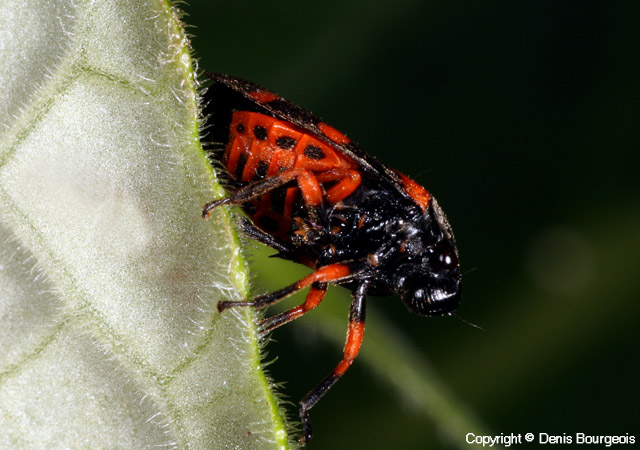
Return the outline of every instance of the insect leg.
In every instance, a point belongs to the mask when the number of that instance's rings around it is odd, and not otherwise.
[[[359,285],[354,293],[350,308],[349,319],[349,324],[344,351],[344,355],[342,360],[326,378],[300,402],[300,417],[302,422],[303,430],[299,440],[303,446],[312,438],[312,430],[308,412],[320,399],[337,381],[342,376],[352,363],[359,351],[364,336],[366,301],[366,293],[368,286],[368,282],[364,282]]]
[[[280,241],[269,234],[256,227],[251,221],[244,217],[241,217],[238,221],[238,225],[242,232],[250,238],[268,246],[283,254],[291,251],[292,250]]]
[[[221,312],[230,307],[247,306],[251,306],[260,309],[264,308],[279,301],[308,286],[318,283],[320,284],[329,282],[342,281],[353,275],[351,268],[346,264],[336,263],[316,269],[314,272],[297,282],[277,291],[256,297],[251,300],[245,301],[220,301],[217,306],[218,311]],[[309,295],[317,291],[322,289],[312,290]],[[312,297],[319,296],[319,293],[314,293]],[[320,295],[318,302],[323,298]]]
[[[323,299],[327,290],[327,283],[321,282],[316,282],[311,285],[310,290],[302,304],[282,313],[263,319],[259,324],[259,332],[261,336],[266,334],[278,327],[294,320],[315,308]]]
[[[331,181],[336,181],[338,182],[328,189],[325,195],[327,201],[334,204],[344,199],[353,193],[357,187],[361,184],[362,176],[357,170],[333,169],[332,170],[318,174],[317,178],[320,183],[323,183]]]
[[[323,199],[322,194],[322,190],[318,181],[314,174],[306,169],[298,168],[294,168],[283,171],[276,175],[252,183],[241,188],[236,191],[229,197],[213,201],[206,204],[203,208],[202,216],[206,219],[210,217],[210,211],[216,207],[227,204],[238,205],[254,200],[283,185],[296,178],[306,204],[311,208],[315,208],[321,204]]]

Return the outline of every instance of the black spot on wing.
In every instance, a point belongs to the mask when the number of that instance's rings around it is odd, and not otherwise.
[[[305,156],[311,159],[318,160],[324,159],[326,155],[325,154],[321,148],[312,145],[308,145],[303,151]]]
[[[288,149],[292,148],[297,144],[297,140],[295,138],[288,136],[282,136],[276,139],[276,144],[279,148],[284,149]]]
[[[259,140],[263,141],[267,139],[267,131],[265,127],[258,125],[253,128],[253,130],[254,136]]]
[[[259,161],[259,162],[256,169],[256,178],[258,179],[262,179],[266,176],[268,169],[269,165],[264,161]]]

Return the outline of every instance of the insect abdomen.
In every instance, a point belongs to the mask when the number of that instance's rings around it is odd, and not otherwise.
[[[303,168],[314,173],[324,172],[333,169],[357,169],[357,164],[334,150],[322,141],[298,129],[293,124],[258,113],[245,111],[237,111],[233,113],[229,134],[229,142],[224,155],[223,162],[229,171],[238,181],[249,182],[273,176],[282,171],[294,168]]]

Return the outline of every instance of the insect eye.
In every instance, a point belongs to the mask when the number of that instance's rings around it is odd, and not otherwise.
[[[433,253],[431,259],[432,264],[437,268],[443,270],[449,270],[453,269],[458,266],[458,259],[454,248],[449,245],[440,245],[435,248]]]

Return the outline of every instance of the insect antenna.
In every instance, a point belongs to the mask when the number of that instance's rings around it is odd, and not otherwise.
[[[468,321],[456,313],[454,312],[450,314],[455,317],[462,322],[470,326],[482,331],[484,331],[486,330],[482,327],[469,321]]]

